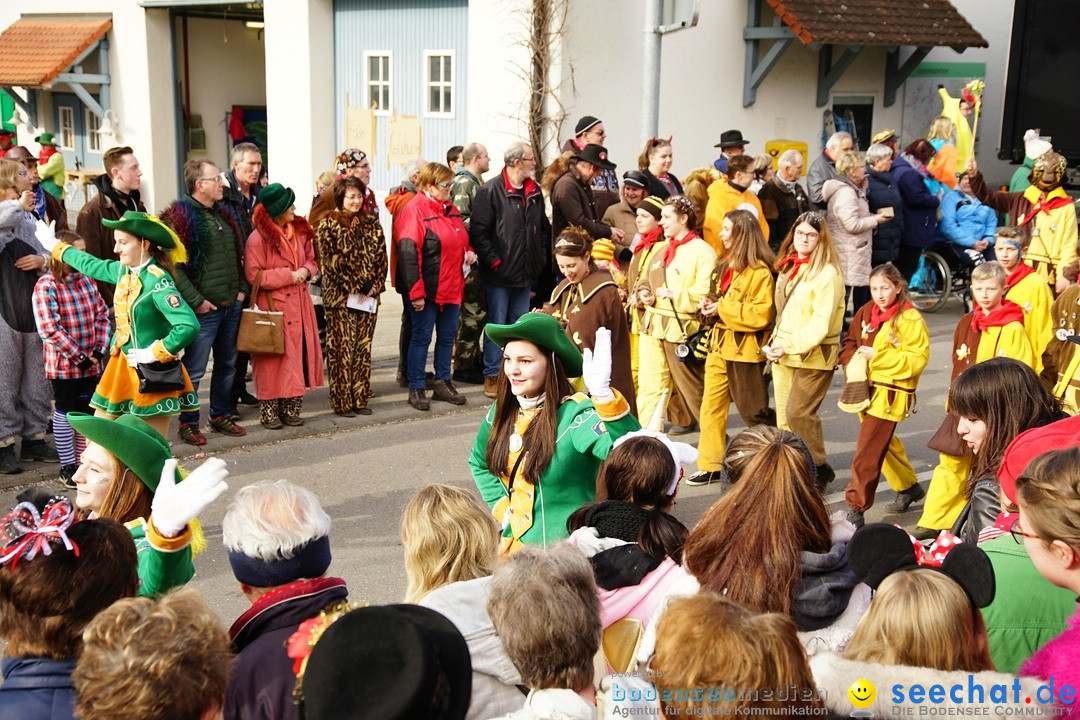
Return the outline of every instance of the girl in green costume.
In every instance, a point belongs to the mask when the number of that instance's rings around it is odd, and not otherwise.
[[[90,518],[105,517],[124,523],[133,536],[138,556],[139,595],[156,596],[174,587],[182,586],[193,577],[192,545],[195,516],[227,489],[225,463],[217,458],[210,458],[180,482],[181,477],[166,439],[144,420],[132,415],[111,419],[70,412],[68,418],[73,429],[86,437],[88,444],[73,479],[77,489],[75,504],[82,516]]]
[[[503,371],[498,380],[496,400],[480,427],[469,461],[475,483],[502,528],[501,550],[504,555],[521,548],[522,544],[548,545],[568,538],[567,521],[573,510],[596,499],[596,479],[599,467],[618,438],[641,427],[623,396],[610,387],[611,363],[610,331],[602,327],[596,331],[595,350],[586,349],[584,359],[554,318],[540,313],[528,313],[512,325],[486,325],[487,338],[504,349]],[[581,376],[590,395],[573,392],[569,378]]]
[[[184,246],[175,234],[156,217],[145,213],[129,211],[118,221],[102,220],[105,227],[114,228],[116,261],[100,259],[56,240],[50,228],[39,224],[38,239],[54,258],[97,280],[116,284],[114,299],[116,329],[110,344],[109,360],[90,404],[98,416],[111,418],[130,413],[143,418],[161,434],[166,435],[171,418],[184,410],[198,410],[198,401],[186,371],[181,364],[184,389],[151,393],[140,393],[136,366],[141,363],[177,361],[181,351],[195,339],[200,329],[199,321],[176,289],[172,275],[174,263],[184,263],[187,258]]]

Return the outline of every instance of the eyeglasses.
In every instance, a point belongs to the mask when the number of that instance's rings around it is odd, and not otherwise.
[[[199,178],[198,181],[206,182],[213,182],[219,184],[223,182],[223,179],[219,176],[211,176],[213,177]]]
[[[521,160],[522,162],[533,163],[536,161],[535,155],[534,157],[522,157]]]
[[[1032,533],[1024,532],[1020,526],[1019,517],[1013,523],[1009,531],[1012,537],[1017,544],[1022,544],[1023,542],[1022,538],[1037,539],[1041,539],[1040,537]]]
[[[814,231],[809,232],[800,230],[796,230],[793,237],[806,239],[815,238],[819,237],[821,233]]]
[[[450,183],[444,182],[440,182],[436,183],[438,187],[443,188],[448,188],[450,187]]]

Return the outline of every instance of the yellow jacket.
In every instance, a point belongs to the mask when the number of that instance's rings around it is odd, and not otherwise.
[[[1034,354],[1035,362],[1034,368],[1037,374],[1042,372],[1042,355],[1052,335],[1051,315],[1054,299],[1044,277],[1037,273],[1030,273],[1006,292],[1005,297],[1020,306],[1024,312],[1024,328]]]
[[[1052,285],[1071,262],[1077,259],[1078,228],[1075,204],[1071,202],[1048,212],[1040,211],[1032,222],[1038,233],[1034,232],[1024,258]],[[1041,191],[1032,185],[1024,191],[1024,198],[1033,205],[1038,202]],[[1065,190],[1058,188],[1047,194],[1048,199],[1066,196]],[[1023,223],[1023,219],[1017,219],[1016,222]]]
[[[699,330],[698,306],[702,298],[709,292],[711,276],[718,257],[711,247],[698,236],[690,241],[679,247],[670,265],[665,268],[663,259],[668,243],[658,244],[656,252],[650,257],[648,266],[642,268],[638,288],[647,287],[655,297],[654,305],[647,307],[641,322],[640,333],[673,343],[678,343]],[[672,299],[657,297],[657,291],[661,288],[670,289],[675,294]]]
[[[720,238],[720,232],[725,215],[743,203],[747,203],[756,208],[758,221],[766,240],[769,240],[769,228],[757,196],[748,190],[740,192],[729,184],[727,177],[722,175],[719,179],[710,184],[708,188],[708,202],[706,206],[703,228],[703,237],[719,256],[724,252],[723,242]]]
[[[801,275],[806,272],[805,265],[794,283],[794,288],[789,290],[787,281],[790,271],[784,273],[778,278],[776,290],[777,324],[771,343],[781,345],[786,352],[779,362],[784,366],[828,370],[834,370],[837,363],[845,297],[843,279],[837,266],[825,265],[817,275],[809,277]]]
[[[975,362],[979,363],[997,357],[1008,357],[1022,362],[1030,367],[1035,368],[1035,358],[1029,341],[1022,325],[1016,321],[1000,327],[992,327],[983,332],[978,345]]]
[[[721,278],[716,271],[713,275],[713,291],[718,307],[710,337],[710,352],[718,352],[724,361],[757,363],[764,362],[765,358],[760,349],[774,316],[774,280],[769,267],[746,268],[734,274],[727,292],[721,296],[719,289]]]
[[[1073,284],[1061,294],[1053,304],[1051,323],[1053,332],[1041,359],[1044,365],[1041,375],[1043,382],[1063,404],[1063,409],[1072,416],[1080,413],[1080,348],[1068,338],[1080,333],[1080,286]]]
[[[908,418],[915,404],[915,392],[922,372],[929,362],[930,352],[928,329],[920,313],[913,308],[904,311],[885,323],[875,337],[873,343],[874,354],[869,363],[869,378],[872,388],[871,404],[866,413],[875,417],[896,422]]]

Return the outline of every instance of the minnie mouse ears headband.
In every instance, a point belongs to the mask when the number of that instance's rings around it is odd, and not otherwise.
[[[848,558],[850,568],[863,582],[875,589],[892,573],[923,568],[943,573],[959,584],[975,608],[983,608],[991,603],[995,594],[995,575],[987,554],[973,545],[966,543],[944,530],[930,548],[924,548],[915,538],[898,526],[880,523],[866,525],[857,530],[849,545]]]

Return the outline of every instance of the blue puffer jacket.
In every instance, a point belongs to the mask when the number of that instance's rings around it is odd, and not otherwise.
[[[895,179],[889,172],[868,170],[868,199],[870,211],[875,213],[882,208],[891,207],[894,212],[894,218],[878,226],[873,230],[872,253],[872,267],[893,260],[898,256],[902,238],[905,215],[903,201]]]
[[[929,191],[923,181],[924,175],[917,170],[901,156],[896,159],[890,171],[895,179],[904,203],[904,221],[901,244],[915,247],[924,248],[932,244],[936,234],[937,214],[939,199]]]
[[[965,194],[958,189],[948,193],[941,201],[941,219],[938,226],[939,237],[955,244],[971,249],[978,240],[987,239],[993,245],[997,222],[997,217],[993,209],[980,202],[977,198]]]
[[[0,687],[0,718],[23,718],[37,720],[73,720],[75,692],[70,678],[76,664],[75,660],[61,661],[43,658],[13,658],[5,657],[0,664],[0,672],[3,676],[3,683]]]

